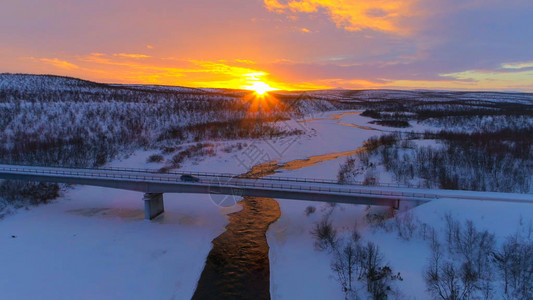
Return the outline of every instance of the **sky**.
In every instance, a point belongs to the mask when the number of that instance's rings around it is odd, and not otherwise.
[[[154,84],[222,88],[246,88],[263,84],[273,88],[290,90],[342,88],[347,89],[419,89],[533,91],[533,0],[223,0],[150,0],[46,0],[1,0],[0,5],[0,72],[66,75],[101,82],[137,84]]]

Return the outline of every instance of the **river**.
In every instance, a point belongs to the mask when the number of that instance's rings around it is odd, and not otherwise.
[[[279,219],[281,214],[278,202],[271,198],[250,197],[246,196],[238,203],[243,207],[240,211],[230,214],[226,231],[212,241],[213,247],[207,257],[205,266],[192,299],[270,299],[270,276],[269,247],[266,237],[266,233],[270,225]],[[254,166],[251,171],[240,176],[250,178],[260,178],[275,174],[278,169],[295,170],[312,166],[318,163],[343,157],[361,154],[362,148],[356,150],[312,156],[308,158],[290,161],[281,165],[274,161]],[[343,116],[356,114],[359,112],[346,112],[344,113],[331,115],[330,118],[305,120],[305,122],[321,120],[337,120],[340,125],[353,127],[366,130],[375,130],[371,128],[364,128],[340,122]]]

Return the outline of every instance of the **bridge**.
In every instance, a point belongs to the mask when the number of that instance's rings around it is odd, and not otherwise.
[[[144,193],[145,218],[151,220],[164,212],[163,193],[193,193],[264,197],[299,200],[357,204],[387,206],[398,208],[401,202],[410,202],[417,205],[440,198],[471,200],[516,202],[533,204],[533,194],[496,193],[450,190],[421,189],[387,185],[373,186],[342,184],[328,180],[304,179],[270,176],[259,179],[247,178],[240,175],[223,173],[173,172],[161,173],[156,170],[151,170],[120,168],[75,168],[11,165],[0,165],[0,179],[4,179],[86,185],[136,191]],[[181,175],[194,175],[199,181],[185,181],[181,180]]]

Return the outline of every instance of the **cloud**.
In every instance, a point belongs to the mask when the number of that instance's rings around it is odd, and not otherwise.
[[[505,63],[500,66],[504,69],[516,69],[521,70],[519,69],[533,68],[533,61],[529,61],[530,62],[507,63]]]
[[[399,24],[398,20],[402,17],[407,17],[413,13],[411,3],[415,0],[374,0],[370,1],[356,0],[289,0],[283,3],[277,0],[264,0],[265,7],[269,10],[278,13],[318,13],[325,12],[334,23],[340,28],[350,31],[360,31],[364,29],[368,29],[380,31],[401,33],[406,31],[406,28],[402,28]]]
[[[279,3],[279,1],[275,0],[264,0],[264,3],[267,8],[268,9],[276,12],[281,13],[286,9],[286,5]]]
[[[75,69],[79,69],[79,66],[76,65],[63,60],[59,60],[58,58],[49,59],[51,58],[42,58],[38,60],[40,61],[49,64],[53,65],[54,67],[64,69],[70,70]]]
[[[120,53],[116,53],[112,55],[117,57],[134,58],[148,58],[151,56],[140,54],[132,54]]]
[[[256,64],[256,62],[250,60],[242,59],[235,59],[235,62],[247,64]]]
[[[513,90],[517,91],[521,90],[526,91],[531,91],[533,87],[533,83],[530,78],[533,78],[533,70],[528,68],[531,66],[528,64],[524,64],[523,70],[511,71],[503,69],[497,70],[469,70],[461,72],[443,74],[440,76],[452,78],[457,81],[461,81],[470,83],[470,88],[492,90]],[[512,63],[510,68],[507,69],[518,69]]]
[[[132,59],[128,60],[122,59],[129,56],[100,53],[92,53],[88,55],[75,56],[77,60],[83,67],[84,78],[89,75],[104,76],[127,83],[137,83],[160,84],[179,85],[197,87],[231,88],[236,89],[249,87],[253,83],[261,82],[277,89],[294,89],[292,85],[269,79],[269,73],[258,67],[254,61],[242,59],[222,60],[217,61],[170,58],[164,58],[148,57],[143,60]]]

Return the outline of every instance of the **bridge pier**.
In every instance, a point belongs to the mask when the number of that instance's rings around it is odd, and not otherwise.
[[[145,219],[147,220],[151,220],[155,218],[164,212],[163,193],[146,193],[143,198],[145,207]]]
[[[399,210],[400,208],[400,200],[395,200],[392,206],[393,209],[395,210]]]

